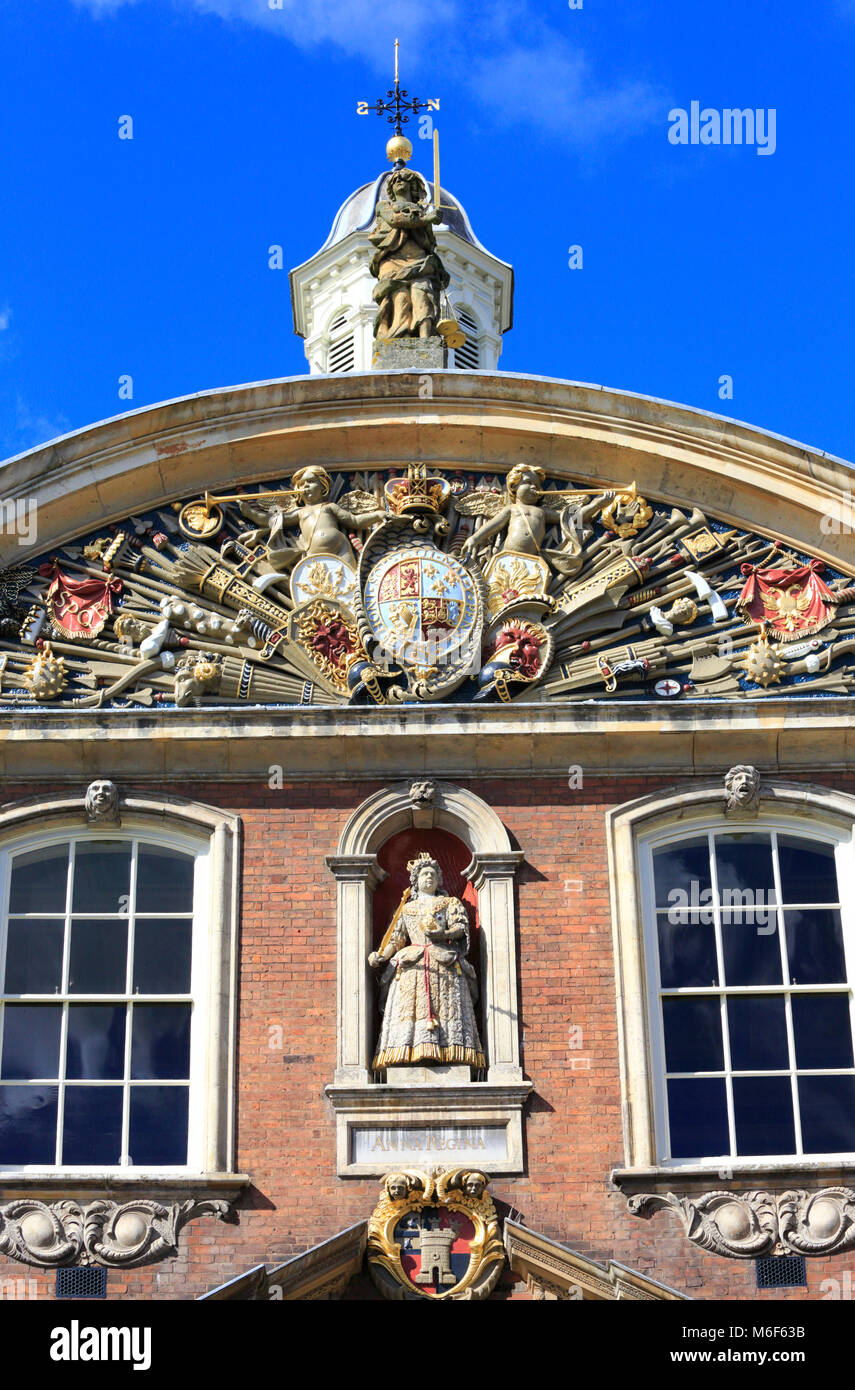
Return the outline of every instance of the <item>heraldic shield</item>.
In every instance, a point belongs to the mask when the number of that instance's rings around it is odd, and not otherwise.
[[[489,1178],[477,1169],[393,1172],[384,1179],[381,1198],[369,1221],[367,1254],[372,1278],[385,1297],[394,1300],[479,1300],[488,1296],[496,1286],[505,1258],[496,1210],[486,1190]]]

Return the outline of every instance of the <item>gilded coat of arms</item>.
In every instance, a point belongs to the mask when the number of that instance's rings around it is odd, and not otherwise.
[[[486,1190],[489,1180],[483,1172],[461,1168],[448,1171],[402,1171],[386,1175],[380,1200],[369,1221],[367,1256],[373,1280],[385,1297],[394,1300],[479,1300],[487,1297],[495,1287],[504,1264],[505,1254],[495,1207]]]

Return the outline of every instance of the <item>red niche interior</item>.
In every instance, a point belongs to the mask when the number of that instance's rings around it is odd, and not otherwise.
[[[462,876],[472,859],[471,850],[456,836],[442,829],[412,829],[398,833],[385,842],[378,852],[378,863],[389,875],[373,894],[373,940],[377,949],[406,889],[410,887],[408,863],[425,850],[437,860],[442,872],[443,891],[462,900],[466,905],[470,921],[473,958],[477,956],[475,945],[478,927],[477,894],[471,883]]]

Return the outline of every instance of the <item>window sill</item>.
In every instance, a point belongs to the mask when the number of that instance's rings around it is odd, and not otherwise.
[[[615,1168],[610,1175],[611,1184],[627,1198],[643,1194],[660,1194],[675,1192],[688,1196],[707,1193],[713,1190],[722,1191],[752,1190],[761,1187],[784,1190],[790,1187],[855,1185],[855,1154],[851,1160],[814,1161],[804,1158],[791,1158],[781,1162],[746,1162],[737,1160],[729,1165],[706,1166],[694,1165],[679,1167]]]
[[[140,1169],[131,1173],[39,1170],[0,1172],[0,1200],[6,1202],[18,1197],[48,1201],[61,1197],[73,1198],[79,1195],[91,1200],[101,1196],[126,1200],[141,1196],[149,1196],[157,1200],[172,1196],[177,1200],[205,1195],[234,1201],[251,1182],[249,1175],[226,1172],[199,1174],[177,1173]]]

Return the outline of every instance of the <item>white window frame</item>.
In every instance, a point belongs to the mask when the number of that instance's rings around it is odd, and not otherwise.
[[[669,1160],[662,1144],[665,1114],[660,1098],[665,1076],[661,1026],[654,1026],[658,1005],[658,942],[651,939],[650,915],[652,891],[650,850],[658,844],[692,836],[707,830],[772,829],[836,844],[849,990],[855,992],[855,941],[851,889],[855,875],[855,797],[826,787],[763,777],[760,807],[756,819],[725,817],[724,769],[719,780],[666,788],[611,810],[606,815],[616,979],[617,1015],[625,1166],[614,1171],[614,1180],[622,1187],[635,1174],[673,1179],[680,1173],[748,1174],[759,1176],[792,1169],[839,1170],[850,1165],[852,1157],[792,1154],[757,1157],[727,1155],[701,1160]]]
[[[853,900],[853,848],[843,832],[813,822],[797,826],[785,818],[768,816],[741,822],[723,822],[721,815],[701,817],[690,825],[671,826],[642,837],[639,841],[647,981],[648,1019],[651,1043],[653,1103],[658,1165],[674,1170],[703,1167],[717,1169],[737,1163],[833,1163],[855,1156],[852,1151],[804,1154],[801,1144],[797,1075],[809,1069],[792,1067],[767,1074],[788,1076],[793,1092],[796,1146],[792,1153],[772,1155],[736,1155],[735,1130],[729,1049],[725,1044],[724,1059],[729,1133],[733,1136],[733,1150],[719,1155],[671,1158],[662,995],[727,998],[742,995],[784,996],[785,1000],[790,1055],[794,1057],[790,1000],[794,994],[849,994],[850,1025],[855,1039],[855,904]],[[753,833],[797,835],[809,842],[833,846],[835,854],[847,982],[834,985],[789,985],[782,975],[781,985],[720,986],[705,988],[687,986],[684,990],[662,989],[653,872],[653,857],[655,850],[707,835],[726,835],[741,831]],[[777,864],[775,868],[776,911],[783,903]],[[855,1067],[828,1069],[827,1074],[855,1073]],[[713,880],[713,893],[717,895],[717,884]],[[721,908],[713,909],[718,920]]]
[[[87,826],[82,810],[82,799],[27,802],[0,814],[0,952],[5,963],[6,913],[11,862],[16,855],[47,846],[118,840],[175,849],[193,856],[195,862],[190,996],[192,1004],[187,1163],[180,1165],[29,1165],[0,1167],[0,1179],[5,1185],[16,1179],[112,1177],[123,1181],[222,1174],[231,1171],[234,1153],[234,1052],[237,1005],[236,978],[240,818],[197,803],[135,796],[121,802],[121,825]],[[79,996],[79,1002],[134,1002],[134,995]],[[51,1002],[54,996],[20,996],[27,1002]],[[177,996],[164,996],[173,1003]]]

